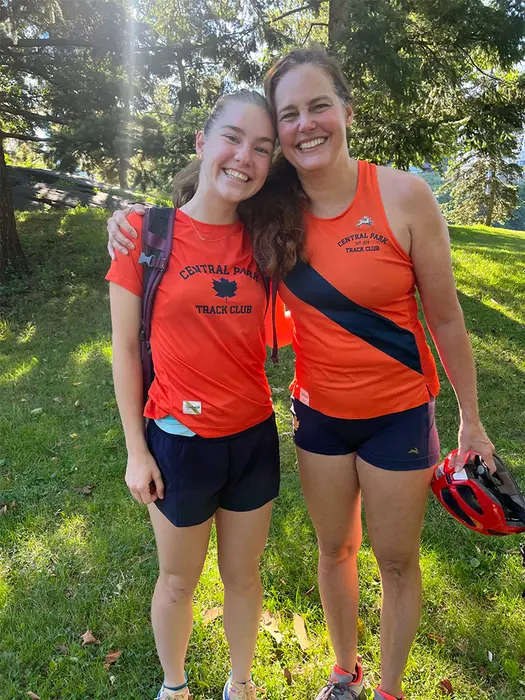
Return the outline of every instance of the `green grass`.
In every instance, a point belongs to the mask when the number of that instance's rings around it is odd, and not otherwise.
[[[19,216],[19,228],[34,271],[30,278],[4,290],[0,334],[0,503],[16,503],[0,516],[0,700],[23,699],[30,690],[45,700],[82,700],[86,698],[153,699],[162,677],[149,624],[149,605],[156,574],[154,542],[145,509],[132,502],[123,481],[125,453],[111,382],[109,328],[103,212],[77,210],[64,213],[29,213]],[[457,700],[519,700],[525,698],[525,601],[521,598],[525,577],[517,554],[519,538],[486,539],[462,528],[431,499],[422,540],[424,606],[422,622],[407,671],[405,690],[409,700],[430,700],[441,697],[439,681],[450,678]],[[264,606],[278,616],[284,639],[280,645],[266,632],[260,633],[253,676],[270,700],[313,698],[326,676],[332,657],[316,584],[316,542],[300,491],[289,424],[287,385],[292,373],[292,353],[284,351],[280,365],[268,367],[281,432],[283,481],[263,562]],[[452,230],[454,263],[462,302],[479,369],[481,409],[488,432],[524,482],[525,466],[525,233],[455,226]],[[187,661],[196,700],[218,699],[228,668],[228,654],[220,619],[204,626],[203,612],[223,601],[213,545],[195,599],[195,625]],[[366,537],[359,559],[361,579],[360,650],[370,684],[378,680],[380,587],[377,568]],[[457,416],[453,393],[444,381],[437,412],[443,451],[454,448]],[[303,615],[312,646],[302,652],[293,633],[293,612]],[[82,647],[80,637],[89,627],[102,644]],[[103,657],[111,650],[122,650],[122,657],[107,671]],[[73,489],[92,484],[92,495],[81,495]],[[283,669],[292,673],[292,686],[287,685]]]

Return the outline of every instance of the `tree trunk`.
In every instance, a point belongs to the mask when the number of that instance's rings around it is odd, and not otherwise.
[[[126,156],[120,156],[118,163],[118,168],[119,186],[121,189],[128,190],[128,175],[129,163]]]
[[[495,173],[493,169],[491,169],[487,178],[486,191],[488,196],[487,203],[487,210],[485,220],[485,226],[492,226],[493,218],[494,214],[495,200],[495,192],[494,181]]]
[[[27,271],[27,262],[18,237],[15,220],[11,185],[9,181],[3,146],[3,137],[0,132],[0,282],[5,282],[9,276]]]
[[[329,5],[328,38],[329,45],[333,45],[334,42],[337,42],[339,38],[347,27],[349,20],[350,3],[349,0],[330,0]]]

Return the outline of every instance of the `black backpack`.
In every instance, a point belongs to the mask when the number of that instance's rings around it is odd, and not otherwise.
[[[176,209],[151,207],[146,209],[143,221],[142,232],[142,251],[139,258],[139,264],[143,265],[143,288],[141,326],[140,333],[143,382],[143,400],[145,405],[150,387],[154,378],[154,368],[152,359],[150,339],[152,314],[155,295],[161,280],[167,268],[172,248],[174,223],[175,219]],[[272,307],[273,348],[271,357],[273,362],[278,362],[278,350],[275,317],[275,302],[277,291],[277,283],[270,283],[270,277],[261,274],[267,294],[267,308],[271,296]]]

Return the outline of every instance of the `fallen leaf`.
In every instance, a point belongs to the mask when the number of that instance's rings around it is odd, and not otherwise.
[[[286,668],[282,670],[287,683],[290,687],[292,684],[292,675],[289,669],[287,668]]]
[[[445,639],[443,636],[431,633],[426,636],[431,639],[438,642],[438,643],[443,644],[445,643]]]
[[[268,631],[272,636],[279,645],[283,640],[283,634],[279,631],[277,619],[274,617],[270,611],[267,610],[263,612],[260,622],[264,630]]]
[[[81,637],[82,641],[82,646],[88,645],[91,644],[100,644],[101,642],[93,635],[92,631],[88,629]]]
[[[71,598],[73,594],[71,590],[66,590],[65,593],[66,598],[70,599]]]
[[[294,613],[293,618],[294,630],[298,640],[300,646],[303,651],[309,648],[310,644],[307,634],[304,619],[298,614]]]
[[[488,653],[488,657],[490,662],[494,661],[493,660],[493,654],[489,649]]]
[[[0,516],[1,516],[7,513],[7,505],[4,505],[0,507]]]
[[[43,412],[43,408],[41,407],[33,409],[29,412],[33,415],[37,415]]]
[[[61,397],[57,396],[58,397],[54,397],[53,401],[57,403],[62,403],[63,399]]]
[[[448,679],[444,679],[439,683],[440,690],[444,693],[448,695],[452,695],[454,694],[454,690],[450,680]]]
[[[74,404],[75,407],[79,407],[80,405],[80,400],[76,400]]]
[[[305,596],[309,596],[315,589],[315,584],[305,592]]]
[[[81,382],[73,382],[72,385],[75,386],[79,386],[83,383]]]
[[[72,433],[71,435],[70,433],[70,438],[74,439],[78,438],[78,434],[74,433]]]
[[[107,671],[108,670],[111,664],[115,663],[121,655],[122,652],[118,650],[119,651],[115,650],[110,652],[105,656],[105,662],[104,667]]]
[[[472,568],[476,568],[480,566],[480,562],[477,558],[473,557],[472,557],[469,562]]]
[[[357,625],[358,636],[361,638],[365,635],[365,630],[366,632],[364,621],[360,618],[358,618]]]
[[[60,653],[64,654],[68,653],[68,647],[64,645],[56,645],[55,648],[56,651]]]
[[[223,616],[223,607],[214,607],[206,610],[203,616],[203,624],[207,625],[219,617]]]
[[[92,491],[95,487],[92,485],[86,485],[86,486],[78,488],[74,488],[74,491],[82,495],[90,495]]]
[[[32,700],[40,700],[40,696],[37,695],[31,691],[28,691],[27,694]]]

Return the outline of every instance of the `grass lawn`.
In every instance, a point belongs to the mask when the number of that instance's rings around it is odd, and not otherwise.
[[[4,291],[0,324],[0,700],[27,699],[29,690],[44,700],[102,699],[143,700],[154,697],[162,678],[149,621],[149,604],[157,572],[154,543],[145,508],[133,502],[123,481],[125,451],[111,382],[108,298],[106,293],[105,212],[76,210],[65,213],[27,213],[19,216],[19,229],[34,272],[29,279]],[[430,700],[445,696],[439,682],[448,678],[458,700],[525,700],[525,572],[517,555],[519,538],[484,538],[461,527],[431,499],[421,544],[424,591],[423,618],[407,671],[405,691],[409,700]],[[301,496],[290,432],[287,385],[292,373],[292,354],[286,351],[279,366],[267,365],[281,432],[283,481],[263,562],[264,608],[274,615],[283,638],[278,642],[265,630],[259,636],[254,672],[261,699],[311,700],[328,673],[332,657],[316,584],[316,540]],[[483,228],[452,228],[454,263],[460,295],[479,369],[480,404],[487,431],[525,484],[525,233]],[[195,700],[219,699],[229,666],[221,618],[207,623],[205,612],[223,602],[213,545],[195,599],[195,621],[187,665]],[[370,685],[378,681],[380,586],[378,571],[366,537],[359,558],[361,579],[360,650]],[[457,413],[452,392],[445,381],[437,407],[443,454],[455,446]],[[294,631],[294,612],[304,619],[311,646],[302,650]],[[81,636],[89,629],[101,643],[82,646]],[[120,650],[121,657],[105,669],[105,655]]]

